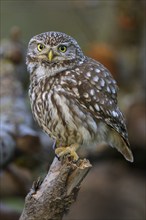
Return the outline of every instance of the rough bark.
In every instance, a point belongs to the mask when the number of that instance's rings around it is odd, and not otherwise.
[[[48,173],[43,182],[39,180],[33,184],[33,186],[26,198],[25,203],[24,209],[20,218],[20,220],[53,220],[53,219],[57,220],[61,220],[64,214],[68,211],[70,206],[76,199],[81,183],[87,174],[91,167],[90,163],[87,159],[81,160],[81,159],[76,163],[67,159],[62,163],[56,158],[55,158],[50,168]]]

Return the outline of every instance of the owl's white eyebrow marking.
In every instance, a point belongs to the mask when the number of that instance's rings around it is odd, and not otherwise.
[[[100,69],[96,68],[95,71],[97,73],[101,72],[100,71]]]
[[[97,111],[100,111],[99,105],[96,103],[94,106]]]
[[[98,82],[99,78],[98,76],[94,76],[93,79],[95,82]]]

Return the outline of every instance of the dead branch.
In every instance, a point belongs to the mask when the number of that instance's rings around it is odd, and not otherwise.
[[[63,216],[69,209],[71,205],[76,199],[81,183],[87,174],[91,167],[91,165],[89,161],[85,159],[83,160],[80,159],[77,163],[72,162],[67,159],[62,164],[56,157],[51,166],[47,175],[42,183],[38,180],[33,186],[26,198],[25,203],[24,209],[20,218],[20,220],[54,220],[52,219],[58,220],[62,220]]]

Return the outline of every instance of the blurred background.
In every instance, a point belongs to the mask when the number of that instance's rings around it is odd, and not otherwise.
[[[1,85],[0,89],[1,99],[1,117],[0,150],[1,154],[0,189],[1,202],[0,211],[1,220],[18,220],[24,204],[24,199],[32,185],[33,181],[39,177],[43,178],[47,171],[54,157],[54,152],[52,149],[53,142],[38,128],[32,117],[28,96],[29,75],[26,70],[25,59],[27,45],[31,37],[42,32],[53,31],[65,32],[75,38],[79,43],[85,54],[99,61],[109,69],[116,80],[120,89],[118,96],[119,105],[126,118],[130,142],[135,160],[133,164],[129,163],[114,149],[107,147],[98,146],[94,148],[80,149],[79,153],[81,157],[87,157],[94,166],[83,182],[79,195],[76,202],[64,218],[70,220],[146,220],[146,174],[145,170],[146,164],[146,104],[145,100],[146,79],[145,75],[146,71],[145,60],[146,62],[146,43],[146,2],[142,0],[66,0],[45,1],[29,0],[1,0],[1,15],[0,19],[1,25],[1,41],[0,45],[1,75]]]

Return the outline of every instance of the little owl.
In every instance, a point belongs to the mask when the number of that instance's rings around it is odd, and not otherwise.
[[[109,144],[109,146],[116,148],[129,161],[133,162],[133,156],[129,146],[127,131],[124,118],[117,104],[117,86],[115,81],[109,71],[100,63],[84,55],[76,40],[66,34],[58,32],[46,32],[33,37],[29,42],[27,56],[27,67],[30,74],[30,85],[29,92],[32,110],[34,117],[42,129],[56,141],[56,148],[55,153],[60,158],[67,154],[69,154],[75,161],[79,158],[76,152],[79,146],[92,146],[102,142]]]

